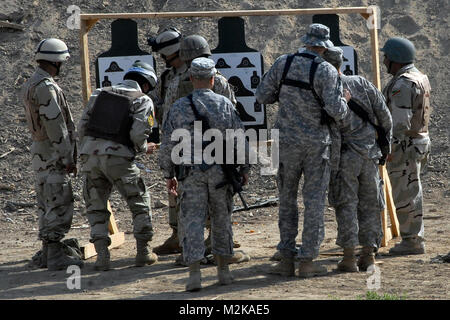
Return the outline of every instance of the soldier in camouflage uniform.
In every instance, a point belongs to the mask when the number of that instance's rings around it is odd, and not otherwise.
[[[125,74],[123,82],[115,86],[98,89],[92,94],[79,123],[78,128],[81,143],[80,156],[84,178],[84,197],[87,210],[87,215],[91,228],[91,239],[98,254],[94,269],[106,271],[110,268],[110,254],[108,248],[111,242],[108,231],[110,213],[107,207],[107,202],[114,185],[126,201],[132,213],[133,223],[133,233],[136,240],[137,251],[135,265],[140,266],[157,262],[157,256],[153,253],[149,254],[148,242],[152,240],[153,232],[150,202],[150,196],[138,169],[133,161],[136,154],[148,151],[147,142],[153,123],[153,101],[145,94],[155,87],[157,79],[152,67],[146,63],[138,62]]]
[[[164,99],[163,108],[164,112],[163,117],[163,122],[169,110],[174,102],[178,99],[187,95],[193,91],[193,86],[190,80],[189,69],[188,67],[187,69],[176,76],[168,85]],[[192,60],[199,57],[211,57],[211,52],[208,43],[201,35],[192,35],[183,38],[180,44],[180,57],[189,67]],[[215,93],[222,95],[228,98],[233,104],[235,106],[237,102],[233,89],[225,77],[216,70],[214,77],[214,85],[212,89]],[[251,258],[247,254],[242,251],[237,253],[236,251],[230,263],[238,263],[247,261]],[[182,261],[181,256],[177,259],[176,263],[181,264],[186,264]],[[209,220],[207,223],[207,228],[209,228]],[[211,239],[208,236],[207,243]]]
[[[279,216],[280,241],[277,248],[282,256],[282,260],[271,269],[271,273],[295,276],[294,257],[296,253],[295,240],[298,233],[298,218],[297,196],[300,177],[304,174],[303,198],[305,207],[302,240],[302,244],[298,253],[300,278],[326,274],[327,269],[312,262],[319,254],[319,248],[324,236],[324,210],[325,198],[330,176],[330,149],[331,141],[329,127],[321,122],[321,115],[323,111],[337,121],[344,117],[348,110],[346,100],[342,96],[342,86],[335,68],[321,58],[320,54],[333,45],[329,38],[329,28],[320,24],[311,24],[307,33],[301,40],[306,46],[305,50],[294,56],[291,66],[287,72],[285,80],[292,82],[301,82],[304,89],[291,85],[281,85],[288,55],[283,55],[277,59],[271,68],[263,77],[256,91],[256,98],[260,104],[274,103],[279,99],[279,110],[274,128],[279,129],[279,166],[277,180],[280,201]],[[312,63],[318,63],[313,82],[310,83]],[[312,88],[319,97],[315,99]]]
[[[188,264],[190,272],[186,290],[193,291],[201,289],[200,261],[204,258],[205,253],[204,232],[206,218],[209,213],[211,220],[211,236],[212,252],[217,263],[219,283],[228,284],[232,282],[232,277],[229,270],[228,265],[233,255],[233,237],[231,221],[231,217],[233,206],[233,192],[230,184],[217,188],[225,179],[221,166],[217,164],[206,165],[204,161],[200,164],[195,164],[195,158],[194,142],[189,146],[192,150],[188,163],[182,165],[185,171],[185,177],[179,177],[179,187],[176,191],[175,167],[171,157],[172,151],[177,142],[172,140],[172,133],[177,129],[186,129],[191,138],[201,133],[194,133],[194,121],[199,120],[194,112],[194,107],[200,115],[206,118],[210,128],[218,130],[225,138],[227,129],[245,129],[231,101],[222,95],[217,94],[212,91],[214,84],[216,71],[213,60],[205,58],[193,59],[190,69],[191,78],[194,88],[192,95],[177,100],[168,112],[163,131],[163,136],[159,160],[170,192],[178,192],[180,198],[179,227],[179,234],[183,250],[184,261]],[[248,181],[249,166],[241,165],[240,173],[244,178],[244,184]]]
[[[73,196],[71,183],[69,177],[70,172],[76,174],[76,133],[70,109],[63,92],[53,78],[58,75],[62,64],[70,57],[68,49],[65,43],[58,39],[52,38],[41,41],[38,46],[35,58],[39,66],[31,78],[24,84],[22,93],[28,126],[31,132],[33,143],[31,148],[33,169],[36,173],[36,190],[39,218],[39,238],[42,242],[42,257],[40,267],[46,267],[50,270],[61,270],[70,265],[83,265],[82,260],[69,256],[64,253],[61,241],[65,235],[70,229],[73,216]]]
[[[392,153],[388,158],[387,167],[392,187],[393,197],[400,226],[400,234],[403,240],[388,252],[395,255],[408,254],[425,254],[423,214],[423,197],[420,177],[421,167],[426,164],[427,158],[430,151],[430,140],[428,130],[428,125],[431,112],[430,97],[431,87],[427,76],[422,73],[414,66],[415,52],[414,46],[409,40],[402,38],[390,38],[381,50],[385,53],[384,62],[388,73],[394,76],[383,90],[387,103],[392,115],[393,123],[393,136]]]
[[[363,271],[375,263],[374,250],[379,247],[382,237],[381,212],[384,206],[383,182],[380,177],[378,167],[379,159],[384,158],[390,153],[390,144],[392,136],[392,119],[383,95],[373,84],[360,76],[347,76],[341,73],[340,69],[343,62],[343,51],[339,47],[329,48],[323,55],[324,59],[336,67],[342,81],[344,89],[348,89],[352,96],[349,108],[356,102],[372,123],[366,121],[350,109],[347,116],[338,122],[342,143],[339,170],[331,174],[329,194],[329,203],[336,208],[336,214],[338,227],[337,244],[344,249],[344,259],[338,263],[338,270],[348,272]],[[371,123],[380,127],[384,133],[387,144],[381,149],[376,139],[377,130]],[[363,246],[358,262],[356,262],[355,248],[358,244]]]
[[[155,104],[155,116],[157,124],[162,128],[163,122],[163,115],[168,112],[162,108],[171,106],[164,103],[165,96],[169,83],[177,76],[186,72],[187,68],[186,64],[179,56],[180,43],[182,35],[176,28],[169,28],[164,30],[155,38],[149,39],[149,43],[152,47],[152,51],[160,54],[166,63],[167,69],[163,71],[154,90],[150,94],[151,97]],[[177,225],[178,225],[177,218],[177,199],[174,195],[169,193],[168,197],[169,203],[169,225],[172,229],[172,235],[161,245],[152,249],[157,255],[164,254],[181,253],[181,248],[179,244]]]

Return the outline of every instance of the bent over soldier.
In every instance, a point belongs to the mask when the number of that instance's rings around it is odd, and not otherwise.
[[[348,89],[352,97],[348,103],[349,109],[347,116],[338,122],[342,144],[338,172],[332,172],[329,193],[329,203],[335,207],[338,227],[338,233],[336,243],[344,250],[344,259],[338,263],[338,270],[346,272],[366,271],[369,266],[375,264],[374,251],[379,248],[382,237],[381,212],[385,205],[384,200],[383,182],[379,174],[378,163],[383,161],[390,152],[390,146],[392,134],[392,119],[383,95],[373,84],[360,76],[347,76],[341,73],[340,69],[343,62],[343,52],[341,48],[335,47],[327,50],[323,55],[324,59],[336,67],[342,81],[344,89]],[[363,248],[358,261],[356,261],[355,248],[359,244]]]
[[[136,266],[142,266],[155,263],[157,259],[156,253],[149,254],[148,243],[153,238],[153,231],[150,201],[150,196],[139,170],[133,161],[136,154],[147,152],[147,139],[151,133],[153,122],[153,101],[145,94],[155,87],[157,79],[154,70],[149,64],[142,62],[136,62],[125,74],[122,83],[114,86],[98,89],[92,94],[79,123],[78,129],[81,141],[80,156],[84,178],[84,197],[87,210],[87,215],[91,228],[90,241],[94,243],[95,248],[98,254],[94,269],[106,271],[110,268],[110,254],[108,248],[111,242],[108,231],[110,213],[107,207],[107,202],[114,185],[126,201],[132,213],[133,223],[133,233],[136,240],[137,252],[135,262]]]
[[[62,90],[52,77],[59,75],[61,65],[70,58],[69,49],[64,42],[58,39],[50,38],[41,41],[38,46],[35,58],[39,65],[32,77],[24,85],[22,91],[26,117],[33,141],[31,149],[32,159],[32,167],[36,174],[36,190],[39,218],[39,238],[42,242],[42,251],[40,267],[46,267],[50,270],[61,270],[70,265],[83,265],[82,261],[78,258],[65,255],[61,241],[70,229],[73,216],[73,196],[71,183],[69,179],[70,172],[76,174],[76,133],[70,109]]]
[[[299,260],[299,277],[307,277],[326,274],[327,268],[314,264],[313,260],[318,256],[320,245],[324,237],[324,211],[325,199],[330,177],[330,150],[331,140],[329,127],[321,120],[330,117],[337,121],[344,117],[348,111],[346,101],[342,96],[342,86],[335,68],[321,58],[320,54],[333,45],[329,38],[329,28],[321,24],[313,24],[309,26],[307,34],[301,38],[306,46],[306,50],[290,55],[283,55],[277,59],[270,69],[263,77],[256,91],[256,98],[260,104],[279,102],[279,108],[274,128],[279,129],[279,165],[277,179],[280,201],[279,216],[280,241],[277,247],[282,256],[281,262],[270,269],[272,273],[295,276],[294,257],[297,253],[295,240],[298,233],[299,216],[297,202],[298,189],[301,176],[304,175],[303,200],[305,204],[302,242],[298,255]]]
[[[409,254],[425,254],[423,212],[423,198],[420,174],[422,166],[426,164],[428,155],[430,151],[430,141],[428,127],[431,111],[430,97],[431,87],[427,76],[419,71],[414,64],[416,51],[412,42],[403,38],[390,38],[381,50],[385,53],[383,62],[388,71],[393,77],[383,90],[393,121],[393,135],[392,152],[387,161],[387,170],[391,181],[393,197],[400,226],[400,233],[402,241],[389,250],[390,254],[398,255]]]
[[[164,125],[162,142],[159,161],[167,182],[169,192],[178,193],[180,198],[179,227],[179,236],[183,251],[183,257],[189,268],[189,279],[185,290],[192,291],[201,289],[200,261],[204,258],[205,253],[204,232],[206,218],[209,214],[211,221],[211,238],[212,252],[217,263],[219,283],[228,284],[233,281],[228,266],[233,256],[233,237],[231,219],[233,204],[233,187],[228,183],[223,183],[226,179],[225,172],[221,165],[216,162],[207,165],[202,155],[196,155],[195,147],[199,134],[202,138],[202,132],[195,132],[195,122],[202,121],[202,127],[207,126],[226,137],[226,129],[245,129],[233,105],[229,99],[212,91],[216,71],[214,62],[206,58],[198,58],[193,60],[190,69],[190,75],[194,90],[192,94],[176,101],[169,111]],[[185,129],[191,141],[188,145],[189,150],[182,150],[190,154],[188,162],[180,165],[176,180],[175,175],[176,170],[172,157],[176,141],[172,141],[172,135],[176,129]],[[239,176],[243,178],[243,185],[248,181],[248,156],[246,162],[240,166]],[[177,182],[180,183],[177,191]]]

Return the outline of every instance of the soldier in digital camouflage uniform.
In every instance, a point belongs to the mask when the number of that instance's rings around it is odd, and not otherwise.
[[[187,66],[185,62],[179,58],[180,44],[183,35],[175,28],[169,28],[164,30],[154,38],[149,39],[149,43],[152,47],[152,51],[160,54],[166,63],[167,68],[162,73],[155,88],[150,94],[155,106],[155,116],[157,124],[162,128],[163,126],[163,115],[168,112],[162,108],[171,106],[164,103],[165,96],[169,83],[178,75],[185,73]],[[178,225],[177,218],[177,199],[174,195],[169,193],[168,197],[169,203],[169,225],[172,229],[172,235],[161,245],[152,249],[158,255],[162,254],[181,253],[181,248],[179,244],[177,225]]]
[[[380,177],[378,167],[379,159],[384,158],[390,153],[390,145],[392,137],[392,118],[382,93],[371,83],[360,76],[347,76],[341,73],[340,69],[343,62],[343,51],[338,47],[330,48],[323,54],[323,58],[337,68],[345,90],[346,88],[351,94],[351,100],[360,106],[372,123],[382,128],[387,141],[382,150],[376,140],[377,134],[376,128],[351,110],[348,112],[347,116],[338,122],[341,138],[341,153],[338,171],[331,174],[329,197],[330,204],[335,207],[338,227],[337,244],[344,249],[344,259],[338,263],[338,270],[348,272],[364,271],[371,265],[375,264],[374,252],[380,245],[382,237],[381,212],[384,207],[384,199],[383,182]],[[355,248],[358,244],[363,247],[358,262],[356,261]]]
[[[193,86],[189,77],[189,67],[184,72],[179,73],[168,85],[165,96],[163,106],[164,113],[163,116],[163,122],[173,103],[178,99],[187,95],[193,91]],[[201,35],[191,35],[182,39],[180,46],[180,57],[188,67],[193,59],[200,57],[211,57],[211,52],[208,42]],[[237,102],[233,89],[225,77],[216,70],[214,77],[214,84],[212,91],[228,98],[233,104],[235,106]],[[250,257],[243,251],[236,251],[230,263],[239,263],[249,261]],[[185,264],[182,260],[182,255],[175,262],[179,264]],[[210,237],[205,241],[209,244]],[[209,229],[209,222],[207,222],[207,226]]]
[[[87,215],[91,228],[91,239],[98,254],[94,269],[106,271],[110,268],[110,254],[108,248],[111,242],[108,231],[108,226],[110,214],[106,205],[114,185],[125,199],[132,213],[133,223],[133,233],[136,240],[137,251],[135,265],[140,266],[149,265],[158,261],[155,253],[149,253],[148,242],[152,240],[153,232],[150,202],[150,196],[139,170],[133,161],[136,154],[147,152],[147,141],[153,125],[153,101],[145,94],[155,87],[157,79],[153,68],[148,64],[141,62],[137,62],[125,74],[123,82],[115,86],[98,89],[92,94],[79,123],[78,128],[81,143],[80,156],[84,178],[84,197],[87,210]]]
[[[279,216],[280,241],[277,248],[282,256],[282,260],[271,269],[271,273],[295,276],[294,257],[296,253],[295,240],[298,233],[298,217],[297,195],[300,178],[304,174],[303,198],[305,207],[301,248],[298,252],[300,278],[326,274],[327,269],[312,262],[318,255],[320,245],[324,237],[324,205],[330,174],[330,150],[331,140],[328,126],[321,123],[321,106],[314,96],[312,91],[289,85],[280,85],[288,54],[278,58],[270,69],[263,77],[256,91],[256,98],[260,104],[274,103],[279,99],[279,110],[274,128],[279,129],[279,166],[277,180],[280,201]],[[309,84],[310,70],[313,60],[319,64],[312,84],[318,96],[323,100],[325,112],[336,121],[342,119],[347,113],[346,99],[342,97],[342,86],[335,68],[321,58],[320,54],[333,45],[329,38],[329,28],[320,24],[313,24],[309,26],[307,34],[301,38],[307,48],[299,54],[305,54],[309,56],[295,56],[285,78]]]
[[[180,197],[179,227],[179,235],[183,250],[184,261],[189,265],[190,274],[186,289],[192,291],[201,289],[200,261],[204,258],[205,253],[204,232],[206,218],[209,213],[211,220],[211,236],[212,252],[216,260],[219,280],[220,284],[229,284],[232,280],[228,265],[233,256],[233,236],[231,220],[233,205],[233,194],[231,184],[226,184],[219,188],[215,188],[225,180],[224,172],[219,164],[195,164],[195,153],[193,139],[189,146],[191,150],[191,156],[184,168],[188,171],[184,179],[180,179],[178,191],[176,189],[175,168],[171,152],[178,141],[172,141],[172,133],[177,129],[186,129],[192,139],[199,133],[194,133],[194,121],[198,121],[193,108],[202,116],[206,118],[210,128],[220,130],[221,135],[226,136],[226,129],[245,129],[231,101],[222,95],[217,94],[212,91],[215,79],[216,69],[212,60],[205,58],[193,59],[190,69],[190,75],[195,90],[192,93],[192,105],[189,97],[185,97],[176,101],[169,111],[164,125],[162,142],[159,161],[168,185],[169,191],[178,193]],[[244,178],[244,183],[248,182],[248,156],[245,164],[240,166],[240,173]]]
[[[42,251],[40,267],[46,267],[50,270],[61,270],[70,265],[82,266],[82,261],[78,258],[66,255],[63,250],[62,239],[70,229],[73,216],[73,196],[71,183],[69,179],[70,172],[76,174],[76,133],[70,109],[63,92],[53,78],[58,75],[62,64],[69,59],[70,55],[66,44],[59,39],[51,38],[40,41],[34,59],[40,64],[32,77],[24,84],[22,93],[28,126],[31,132],[33,143],[31,149],[33,169],[36,173],[36,190],[39,218],[39,238],[42,242]]]
[[[411,254],[425,254],[423,212],[423,199],[420,175],[422,166],[426,164],[427,158],[430,151],[430,141],[428,127],[431,110],[430,97],[431,87],[427,76],[419,71],[414,65],[416,51],[413,44],[409,40],[402,38],[390,38],[381,50],[385,53],[383,62],[389,72],[393,77],[383,90],[387,103],[392,115],[393,123],[393,135],[392,152],[387,161],[387,167],[392,187],[392,192],[400,227],[401,242],[395,245],[389,252],[394,255]]]

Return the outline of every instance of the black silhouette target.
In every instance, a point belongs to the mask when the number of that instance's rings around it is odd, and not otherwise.
[[[356,50],[351,46],[344,44],[340,39],[339,15],[334,14],[321,14],[317,15],[313,15],[313,23],[320,23],[329,27],[330,29],[330,39],[336,47],[340,47],[343,51],[344,60],[340,70],[346,75],[354,75],[358,74],[358,70],[357,55]]]
[[[263,129],[267,129],[266,118],[266,110],[264,105],[257,103],[255,96],[255,92],[258,85],[263,74],[263,58],[260,52],[247,46],[245,40],[245,31],[244,20],[239,17],[226,17],[219,19],[218,23],[219,37],[219,42],[218,47],[212,50],[212,59],[215,61],[217,70],[225,77],[233,88],[237,102],[236,108],[246,128]]]
[[[111,47],[108,51],[100,54],[97,59],[95,64],[96,68],[96,84],[97,88],[115,85],[122,82],[124,75],[134,62],[141,61],[148,63],[154,68],[155,68],[156,61],[152,55],[140,49],[138,43],[138,33],[137,24],[135,21],[128,19],[119,19],[111,22],[111,36],[112,40]]]

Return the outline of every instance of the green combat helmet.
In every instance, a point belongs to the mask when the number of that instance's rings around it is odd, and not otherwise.
[[[180,59],[186,62],[192,61],[194,59],[200,57],[207,57],[211,56],[210,48],[206,39],[199,35],[191,35],[184,38],[180,44]]]
[[[384,46],[381,51],[385,53],[386,57],[392,62],[404,64],[408,64],[413,62],[415,58],[416,52],[414,45],[412,42],[404,38],[398,37],[394,37],[387,40]]]

